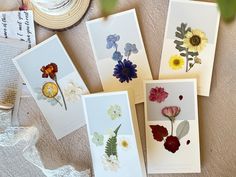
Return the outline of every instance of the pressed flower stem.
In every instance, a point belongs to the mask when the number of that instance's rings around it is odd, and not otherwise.
[[[131,54],[131,50],[130,49],[128,56],[127,55],[127,59],[128,61]]]
[[[54,79],[57,85],[62,96],[63,101],[65,108],[66,111],[67,109],[67,107],[65,99],[62,91],[57,81],[57,80],[56,76]]]
[[[186,72],[187,72],[192,68],[188,69],[189,62],[188,53],[188,48],[186,48]]]
[[[187,72],[191,70],[195,64],[195,61],[192,66],[189,68]]]
[[[54,99],[58,104],[59,102],[60,106],[63,106],[61,102],[57,99],[54,97]]]
[[[171,120],[171,136],[173,136],[173,120]]]

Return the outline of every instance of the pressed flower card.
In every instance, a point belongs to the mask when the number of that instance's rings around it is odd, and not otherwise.
[[[60,139],[73,131],[85,125],[81,96],[88,93],[88,90],[65,50],[58,37],[55,35],[33,48],[13,59],[13,61],[31,93],[55,135],[57,139]]]
[[[193,1],[177,0],[170,0],[165,33],[163,48],[162,53],[160,70],[159,77],[161,79],[172,79],[193,78],[197,78],[198,88],[198,95],[209,96],[215,52],[217,40],[218,30],[219,26],[220,14],[217,7],[217,4],[213,3]]]
[[[145,89],[145,116],[146,138],[147,160],[147,169],[149,174],[170,173],[200,173],[200,159],[199,138],[198,117],[197,94],[196,79],[182,79],[180,80],[166,80],[146,81],[144,85]]]
[[[127,91],[118,92],[102,93],[87,95],[82,97],[87,125],[88,135],[90,143],[90,147],[93,161],[93,165],[95,177],[146,177],[146,173],[143,156],[137,120],[134,105],[132,102],[132,98],[130,98],[131,102],[129,102],[129,97]]]
[[[87,22],[87,27],[91,42],[100,77],[104,91],[113,91],[129,89],[133,89],[135,98],[135,103],[143,102],[144,97],[143,94],[143,80],[151,80],[152,77],[149,65],[137,19],[135,10],[133,9],[110,16],[106,19],[102,18],[94,20]]]

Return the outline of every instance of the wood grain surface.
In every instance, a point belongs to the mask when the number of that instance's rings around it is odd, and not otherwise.
[[[221,20],[220,26],[212,82],[211,92],[210,97],[198,97],[200,129],[200,138],[202,174],[181,174],[151,175],[154,177],[236,177],[236,39],[236,19],[233,23],[227,24]],[[37,147],[47,168],[55,168],[65,164],[72,164],[76,169],[81,170],[91,167],[91,159],[86,131],[86,127],[78,130],[58,141],[54,137],[47,123],[32,98],[22,98],[20,107],[19,120],[21,125],[26,126],[34,125],[39,128],[41,135]],[[136,8],[140,26],[152,73],[154,78],[158,80],[158,76],[167,12],[169,0],[120,0],[117,12],[133,8]],[[92,93],[102,91],[102,88],[85,24],[85,21],[100,17],[97,1],[93,0],[87,14],[81,22],[76,26],[68,30],[57,33],[89,89]],[[144,121],[144,109],[143,104],[136,105],[140,132],[141,131],[142,143],[146,160]],[[55,32],[36,25],[37,42],[39,43],[54,34]],[[13,10],[18,8],[21,0],[0,0],[0,10]]]

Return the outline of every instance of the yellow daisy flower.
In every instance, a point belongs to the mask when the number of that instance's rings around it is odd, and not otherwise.
[[[186,33],[184,40],[183,38],[184,46],[189,49],[189,51],[195,52],[199,52],[203,50],[205,47],[208,41],[208,40],[205,33],[197,29],[193,29],[193,30],[187,32],[187,35]]]
[[[128,140],[127,140],[124,138],[120,140],[120,146],[125,150],[127,150],[129,147],[130,146]]]
[[[169,61],[169,65],[173,70],[177,70],[182,68],[184,64],[184,60],[183,57],[182,57],[178,55],[175,55],[171,56],[171,57]]]
[[[54,98],[58,93],[58,87],[55,83],[51,82],[48,82],[44,84],[42,88],[42,92],[45,97],[50,98]]]

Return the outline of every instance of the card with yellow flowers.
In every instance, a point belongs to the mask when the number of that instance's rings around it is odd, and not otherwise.
[[[196,79],[181,79],[179,80],[167,80],[145,81],[144,87],[145,89],[145,116],[146,138],[147,160],[147,169],[149,174],[170,173],[200,173],[200,157],[199,138],[198,117],[197,94]]]
[[[163,47],[160,68],[159,79],[171,79],[192,78],[196,78],[198,82],[198,95],[205,96],[209,96],[215,52],[218,32],[220,16],[217,6],[217,4],[213,3],[193,1],[179,0],[170,0]]]
[[[93,162],[94,172],[96,177],[146,177],[146,173],[143,156],[141,143],[139,133],[138,125],[133,98],[127,91],[121,91],[117,92],[113,92],[92,94],[83,96],[82,97],[87,125],[88,134]]]
[[[86,86],[65,50],[57,35],[55,35],[31,49],[13,59],[14,64],[25,82],[28,88],[51,128],[57,139],[59,139],[67,135],[73,131],[85,125],[85,119],[84,119],[81,95],[88,94],[89,92]]]

